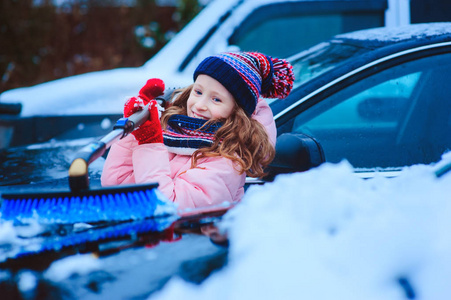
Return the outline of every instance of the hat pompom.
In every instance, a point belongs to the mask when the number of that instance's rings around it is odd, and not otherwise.
[[[293,88],[294,76],[292,65],[287,61],[283,59],[275,58],[271,58],[273,72],[271,81],[271,85],[268,89],[262,96],[266,98],[277,98],[282,99],[287,97]]]

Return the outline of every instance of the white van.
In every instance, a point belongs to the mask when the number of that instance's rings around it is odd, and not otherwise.
[[[29,87],[10,90],[0,94],[0,103],[20,103],[22,106],[19,118],[51,116],[66,116],[66,124],[70,124],[68,117],[91,116],[90,121],[95,120],[94,115],[120,114],[126,98],[135,94],[148,78],[157,77],[163,79],[168,87],[172,86],[179,87],[192,83],[192,74],[198,63],[207,56],[226,51],[244,50],[249,51],[256,50],[272,56],[287,57],[336,34],[367,28],[385,26],[388,0],[248,0],[217,0],[209,3],[194,19],[151,59],[139,68],[125,68],[94,72],[64,78]],[[39,129],[34,140],[42,141],[68,130],[67,125],[62,124],[53,128],[54,133],[49,133],[49,129],[45,129],[46,137],[39,137]],[[2,119],[0,110],[0,127],[8,126],[12,121]],[[19,142],[13,138],[9,146]],[[109,126],[103,126],[101,130],[110,130]],[[37,120],[34,126],[39,127]]]

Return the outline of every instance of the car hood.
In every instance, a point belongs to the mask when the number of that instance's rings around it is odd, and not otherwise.
[[[163,79],[167,87],[174,87],[176,82],[179,83],[187,81],[181,77],[164,75],[164,73],[151,72],[145,67],[138,68],[123,68],[105,71],[94,72],[70,77],[41,84],[35,86],[15,89],[4,92],[0,96],[0,101],[6,103],[22,103],[21,117],[53,115],[104,114],[117,114],[122,112],[123,104],[127,97],[134,96],[149,78],[157,77]]]

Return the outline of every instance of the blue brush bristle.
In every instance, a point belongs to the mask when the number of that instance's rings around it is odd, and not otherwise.
[[[162,232],[170,227],[178,218],[178,216],[173,215],[171,216],[140,220],[137,222],[124,222],[110,226],[89,229],[78,232],[71,233],[64,236],[52,236],[43,240],[40,238],[36,239],[35,243],[32,242],[25,246],[12,257],[9,258],[18,258],[48,251],[58,251],[70,247],[86,244],[92,242],[101,243],[107,241],[125,237],[129,237],[152,232]]]
[[[82,194],[73,195],[69,192],[50,194],[8,194],[2,194],[3,201],[1,207],[1,219],[6,220],[16,220],[23,221],[32,218],[45,223],[67,223],[86,222],[119,221],[142,219],[164,214],[175,214],[176,210],[174,204],[170,202],[156,189],[156,184],[150,185],[119,187],[108,189],[103,189],[90,191],[86,191]]]

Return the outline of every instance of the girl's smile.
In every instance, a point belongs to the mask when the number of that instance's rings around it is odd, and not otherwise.
[[[218,81],[208,75],[200,74],[197,78],[187,101],[187,112],[189,117],[198,118],[207,120],[212,119],[225,119],[230,116],[236,104],[235,100],[231,93]]]
[[[192,112],[192,117],[197,118],[204,119],[208,119],[208,118],[196,113]]]

